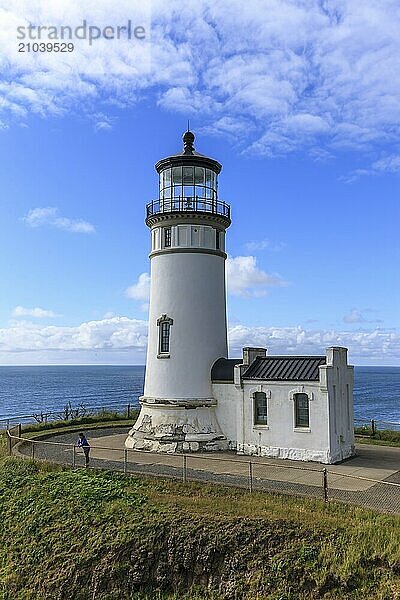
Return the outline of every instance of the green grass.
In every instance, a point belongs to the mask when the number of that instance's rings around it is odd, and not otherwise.
[[[375,513],[364,509],[310,499],[259,493],[250,494],[243,490],[193,483],[183,484],[176,481],[138,477],[125,477],[117,473],[76,470],[5,457],[4,434],[0,436],[0,600],[7,600],[206,600],[259,600],[346,599],[391,600],[400,598],[400,518]]]
[[[116,473],[78,470],[6,457],[5,433],[0,433],[0,600],[236,600],[302,600],[318,598],[337,599],[400,600],[400,517],[378,514],[365,509],[311,499],[262,493],[250,494],[240,489],[141,477],[126,477]],[[105,427],[109,420],[98,424]]]
[[[47,422],[23,425],[22,429],[24,433],[31,432],[40,432],[46,430],[52,430],[83,425],[94,424],[114,423],[125,422],[128,424],[133,423],[137,418],[139,411],[137,410],[131,410],[129,420],[126,414],[107,410],[104,410],[94,415],[81,417],[75,419],[52,421]]]
[[[400,446],[400,432],[391,430],[378,430],[372,435],[371,427],[366,426],[355,428],[356,441],[359,443],[381,445],[397,447]]]

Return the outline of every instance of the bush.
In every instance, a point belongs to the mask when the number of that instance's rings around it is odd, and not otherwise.
[[[111,422],[126,421],[129,423],[134,422],[137,418],[139,411],[137,410],[132,410],[128,420],[126,414],[105,410],[102,411],[93,415],[80,417],[75,419],[51,421],[44,423],[40,423],[24,425],[22,428],[24,432],[32,432],[56,429],[78,425],[82,425],[100,423]]]

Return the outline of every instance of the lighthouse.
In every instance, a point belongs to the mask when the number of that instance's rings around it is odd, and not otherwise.
[[[127,437],[126,447],[141,450],[168,452],[187,452],[225,450],[229,444],[218,423],[210,371],[216,361],[227,356],[226,290],[225,283],[225,233],[230,224],[230,206],[218,198],[218,176],[222,168],[221,163],[194,150],[194,133],[186,131],[183,136],[183,151],[156,162],[155,168],[159,176],[159,197],[146,205],[146,223],[150,231],[151,249],[150,253],[151,275],[147,354],[144,393],[140,400],[141,406],[140,415]]]
[[[225,235],[231,223],[230,206],[218,198],[218,177],[222,168],[220,162],[194,151],[194,134],[187,130],[183,136],[183,151],[156,162],[155,168],[159,176],[159,196],[146,206],[146,223],[150,231],[150,253],[151,275],[146,372],[140,413],[125,442],[126,448],[155,452],[203,452],[228,450],[250,455],[334,464],[354,455],[353,399],[353,367],[347,363],[347,348],[327,347],[325,354],[307,356],[269,355],[266,348],[244,346],[240,358],[228,358],[227,349],[225,266]]]

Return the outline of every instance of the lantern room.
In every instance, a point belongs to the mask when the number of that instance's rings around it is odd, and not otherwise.
[[[160,160],[155,166],[159,176],[159,198],[147,205],[147,219],[155,214],[177,212],[196,212],[213,213],[230,218],[230,206],[218,200],[218,175],[222,168],[220,163],[213,159],[202,155],[195,151],[193,145],[195,137],[192,132],[186,131],[183,136],[184,147],[182,152]]]

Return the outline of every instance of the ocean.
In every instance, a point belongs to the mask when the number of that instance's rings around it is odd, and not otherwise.
[[[100,407],[119,407],[138,404],[138,398],[143,391],[144,366],[36,366],[28,367],[14,366],[8,367],[0,366],[0,419],[10,416],[29,415],[42,412],[61,411],[69,403],[74,407],[82,405],[87,408]],[[400,367],[355,367],[354,406],[356,419],[374,419],[387,422],[400,422]]]

